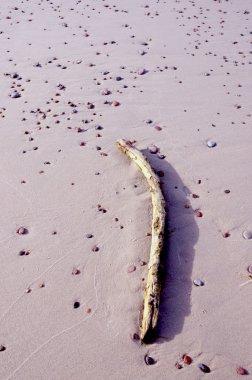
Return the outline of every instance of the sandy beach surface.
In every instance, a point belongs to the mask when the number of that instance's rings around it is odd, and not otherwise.
[[[0,380],[129,380],[185,380],[250,378],[252,371],[252,301],[252,204],[251,200],[252,118],[252,0],[73,0],[2,0],[0,6],[0,72],[1,76],[0,125],[1,242],[0,259]],[[165,233],[167,241],[165,249],[166,264],[156,342],[142,346],[138,340],[140,312],[149,256],[152,207],[146,181],[135,165],[116,149],[115,142],[119,137],[135,141],[135,146],[143,151],[160,177],[167,204],[168,222]],[[153,144],[157,153],[148,150]]]

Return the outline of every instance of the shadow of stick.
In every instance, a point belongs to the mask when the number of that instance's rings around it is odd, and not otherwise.
[[[167,218],[165,232],[165,244],[163,254],[163,275],[158,324],[156,337],[167,340],[171,340],[183,330],[184,321],[191,311],[191,305],[190,301],[192,286],[192,281],[191,277],[195,252],[194,247],[198,239],[199,231],[195,219],[194,213],[188,198],[190,191],[183,183],[181,179],[173,167],[164,160],[159,159],[157,156],[150,154],[148,150],[143,150],[143,154],[147,157],[150,163],[156,172],[162,171],[164,175],[160,178],[162,188],[166,202]]]

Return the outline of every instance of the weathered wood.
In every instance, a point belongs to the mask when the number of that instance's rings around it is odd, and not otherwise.
[[[161,255],[163,247],[165,220],[166,216],[165,205],[165,200],[160,185],[159,179],[144,155],[129,142],[122,139],[117,141],[117,147],[131,159],[141,170],[148,182],[150,189],[153,209],[152,224],[152,236],[150,254],[148,269],[147,280],[144,295],[144,300],[142,316],[140,324],[140,337],[142,342],[146,342],[149,341],[155,331],[157,325],[159,310],[161,283],[160,272]]]

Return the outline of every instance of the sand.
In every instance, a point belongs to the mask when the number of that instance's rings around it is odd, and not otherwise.
[[[0,2],[1,97],[0,106],[1,195],[0,380],[133,379],[216,379],[238,379],[237,368],[242,367],[252,374],[251,281],[247,268],[251,263],[252,240],[243,238],[244,231],[252,231],[251,174],[251,76],[252,54],[251,1],[176,0],[150,1],[131,0],[125,1],[12,0]],[[151,201],[146,182],[139,171],[115,148],[115,141],[120,138],[130,139],[146,154],[156,171],[160,171],[168,212],[165,276],[156,342],[144,347],[131,336],[139,333],[138,322],[143,296],[151,238]],[[148,152],[148,145],[156,145],[165,159]],[[186,352],[193,362],[187,366],[181,359]],[[203,363],[212,371],[205,375],[198,366]],[[151,365],[146,365],[145,354],[153,358]],[[193,280],[203,281],[204,286],[195,286]]]

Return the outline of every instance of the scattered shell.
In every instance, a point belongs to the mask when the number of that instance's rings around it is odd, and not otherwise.
[[[193,280],[194,285],[197,286],[204,286],[204,282],[203,281],[199,279],[194,279],[196,280]]]
[[[237,367],[236,370],[237,374],[242,375],[247,375],[248,373],[248,371],[242,367]]]
[[[249,265],[247,269],[247,270],[251,275],[252,273],[252,265]]]
[[[210,368],[206,365],[202,363],[201,363],[197,365],[199,366],[198,367],[202,372],[206,373],[210,373],[211,372]]]
[[[248,240],[252,239],[252,231],[247,230],[242,233],[244,234],[242,234],[244,239]]]
[[[19,227],[16,232],[18,233],[16,234],[23,235],[24,235],[28,233],[28,230],[24,227]]]
[[[207,146],[210,148],[216,147],[217,145],[217,143],[216,142],[212,140],[208,140],[207,142]]]
[[[159,150],[157,146],[153,145],[149,145],[151,146],[148,146],[148,149],[150,153],[154,154],[158,153]]]
[[[154,365],[156,362],[156,360],[148,355],[147,353],[144,357],[144,362],[145,360],[146,365]]]
[[[135,271],[136,270],[136,266],[134,264],[130,264],[132,265],[129,265],[127,269],[127,273],[131,273]]]
[[[6,350],[6,347],[4,345],[0,345],[0,352],[2,352]]]

